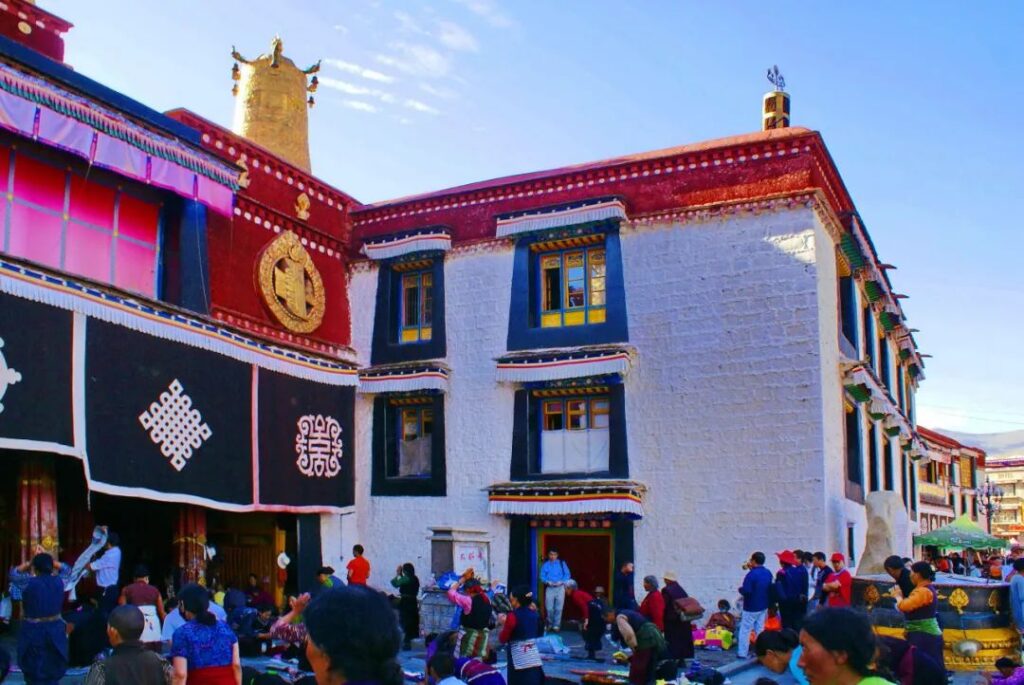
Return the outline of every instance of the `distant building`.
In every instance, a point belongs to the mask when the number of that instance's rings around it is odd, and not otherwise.
[[[944,434],[919,426],[918,431],[926,446],[928,459],[919,463],[920,533],[926,533],[949,523],[964,513],[969,514],[971,518],[985,526],[985,514],[980,509],[978,501],[978,489],[984,479],[978,472],[985,467],[985,452],[979,448],[967,446]]]
[[[1002,456],[986,460],[986,474],[991,481],[1000,488],[1002,495],[998,510],[994,514],[992,524],[992,533],[1007,540],[1024,538],[1024,455]]]

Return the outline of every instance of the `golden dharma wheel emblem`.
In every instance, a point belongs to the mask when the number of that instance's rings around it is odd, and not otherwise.
[[[258,288],[265,302],[278,321],[292,332],[309,333],[320,327],[325,311],[325,292],[322,279],[314,264],[310,255],[302,245],[299,238],[292,231],[286,231],[272,241],[265,249],[260,259],[257,272]]]
[[[956,588],[949,597],[949,605],[955,609],[957,613],[962,615],[964,608],[968,606],[969,602],[969,598],[965,591],[961,588]]]
[[[877,587],[873,584],[866,587],[863,593],[863,599],[869,611],[881,600],[881,595]]]

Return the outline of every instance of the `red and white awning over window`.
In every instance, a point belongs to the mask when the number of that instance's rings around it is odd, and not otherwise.
[[[627,219],[625,204],[620,200],[612,197],[575,203],[573,205],[531,210],[497,218],[496,237],[506,237],[612,219]]]
[[[647,489],[643,484],[633,481],[587,480],[583,481],[557,481],[501,483],[488,487],[489,513],[496,515],[515,516],[545,516],[624,515],[634,518],[643,518],[643,497]]]
[[[358,392],[365,394],[435,390],[447,392],[449,370],[441,364],[421,364],[371,368],[360,370]]]
[[[445,227],[434,227],[425,229],[375,238],[367,239],[361,249],[362,253],[372,260],[383,260],[419,252],[434,251],[448,251],[451,247],[451,238],[450,231]]]
[[[497,359],[497,380],[501,382],[538,382],[614,374],[624,375],[629,371],[632,360],[631,350],[624,348],[598,350],[556,351],[541,352],[523,356],[508,356]]]

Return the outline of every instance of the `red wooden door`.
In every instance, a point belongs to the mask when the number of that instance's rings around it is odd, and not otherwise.
[[[542,531],[538,545],[538,552],[543,554],[545,560],[548,549],[558,549],[560,559],[564,561],[568,567],[571,575],[580,588],[592,595],[595,587],[602,586],[610,593],[612,553],[612,534],[608,532],[552,532]],[[562,619],[579,619],[583,618],[572,602],[567,600]]]

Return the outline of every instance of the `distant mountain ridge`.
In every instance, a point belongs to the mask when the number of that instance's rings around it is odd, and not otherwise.
[[[1024,456],[1024,430],[1019,430],[994,433],[984,433],[980,434],[951,431],[940,428],[936,431],[951,437],[966,446],[978,447],[985,450],[989,458],[1004,456]]]

